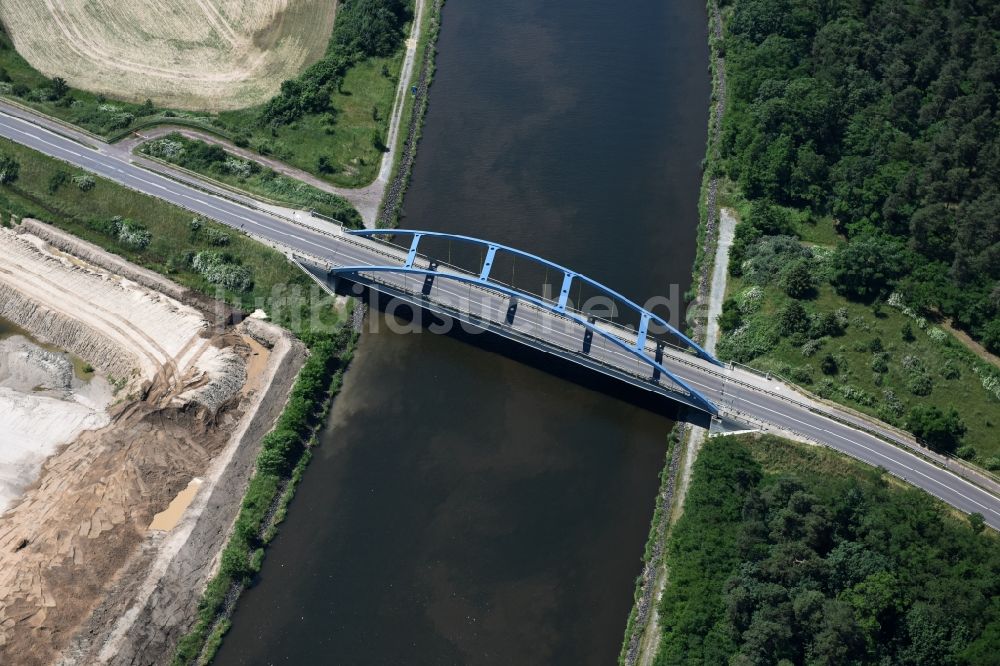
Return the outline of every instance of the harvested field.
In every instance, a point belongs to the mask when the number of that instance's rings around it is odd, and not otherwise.
[[[332,30],[336,3],[331,0],[140,0],[124,3],[114,0],[0,0],[0,16],[18,51],[33,67],[50,77],[62,77],[75,87],[138,102],[148,99],[161,106],[212,111],[242,108],[262,103],[277,92],[282,81],[290,78],[323,55]]]
[[[112,406],[81,389],[77,400],[68,360],[14,335],[0,342],[0,425],[13,418],[13,431],[33,432],[18,421],[18,400],[46,400],[46,420],[60,416],[65,426],[34,443],[33,467],[7,467],[22,476],[6,486],[18,495],[0,518],[0,663],[34,664],[65,663],[160,663],[168,659],[171,642],[192,618],[195,604],[236,514],[261,438],[279,412],[304,355],[303,347],[274,326],[253,320],[232,326],[174,284],[170,289],[181,301],[160,292],[162,277],[143,285],[143,271],[83,245],[78,255],[53,248],[22,226],[19,230],[0,229],[0,314],[41,340],[76,353],[119,387]],[[122,623],[144,612],[154,590],[169,599],[155,608],[170,611],[137,628]],[[123,636],[136,637],[148,627],[153,631],[140,647],[123,645]],[[5,447],[32,441],[10,437],[0,440],[0,472]],[[132,280],[111,272],[107,267],[125,268]]]

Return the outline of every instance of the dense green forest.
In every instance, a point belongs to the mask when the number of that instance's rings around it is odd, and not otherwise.
[[[736,276],[761,253],[788,269],[775,274],[789,295],[808,297],[817,281],[830,281],[840,295],[865,303],[884,301],[895,291],[914,310],[930,317],[944,316],[997,353],[1000,349],[1000,141],[997,108],[1000,73],[1000,4],[985,0],[727,0],[725,5],[728,100],[722,139],[722,168],[754,206],[738,229],[730,268]],[[831,219],[844,240],[827,262],[827,274],[812,274],[813,258],[795,242],[803,222]]]
[[[657,664],[982,664],[995,663],[1000,650],[1000,551],[995,533],[984,528],[980,517],[959,518],[931,496],[827,450],[795,444],[773,437],[725,437],[708,440],[696,461],[684,510],[671,535],[666,556],[670,580],[660,603],[663,633]]]

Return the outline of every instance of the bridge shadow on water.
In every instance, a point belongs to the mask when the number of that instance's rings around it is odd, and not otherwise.
[[[441,334],[491,353],[541,370],[561,379],[674,421],[680,421],[707,428],[710,424],[710,417],[705,413],[669,399],[661,394],[640,388],[618,379],[603,374],[553,354],[542,351],[494,333],[452,320],[449,325],[442,316],[415,305],[398,300],[367,288],[359,294],[357,285],[344,280],[338,280],[336,292],[343,295],[357,297],[374,309],[406,326],[418,324],[424,329],[423,334]],[[432,326],[436,332],[427,331]]]

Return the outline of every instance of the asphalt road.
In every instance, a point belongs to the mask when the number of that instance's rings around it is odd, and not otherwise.
[[[713,402],[727,417],[777,428],[830,447],[888,471],[966,513],[980,512],[991,527],[1000,530],[1000,497],[900,446],[906,444],[891,430],[869,423],[863,425],[897,441],[896,445],[849,424],[862,420],[847,412],[805,400],[781,384],[740,369],[721,368],[687,354],[667,348],[663,364],[679,378]],[[298,253],[335,266],[399,265],[406,253],[373,240],[349,236],[333,225],[326,231],[248,206],[137,166],[112,150],[91,149],[63,135],[73,135],[72,130],[51,131],[24,119],[0,111],[0,135],[140,192],[154,196]],[[430,297],[442,309],[478,312],[480,319],[491,320],[493,330],[506,329],[507,336],[544,341],[556,354],[580,357],[584,332],[581,325],[522,301],[511,325],[504,324],[510,299],[487,289],[436,278]],[[600,364],[636,378],[649,377],[651,368],[633,355],[597,335],[588,356]],[[395,274],[378,274],[386,289],[419,294],[424,280]],[[80,142],[94,144],[94,140],[78,135]]]

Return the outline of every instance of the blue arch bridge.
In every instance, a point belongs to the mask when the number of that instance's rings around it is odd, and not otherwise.
[[[717,406],[678,373],[684,370],[713,365],[718,370],[723,364],[666,320],[593,279],[528,252],[473,237],[436,232],[396,229],[340,231],[341,241],[322,259],[294,254],[300,266],[326,284],[340,277],[440,316],[461,321],[664,396],[716,417],[719,413]],[[557,293],[540,295],[500,280],[494,273],[501,256],[513,262],[519,259],[556,277]],[[420,252],[431,240],[478,251],[479,260],[474,268],[461,268]],[[586,287],[611,314],[623,310],[634,325],[625,325],[581,309],[571,301],[571,292]]]

